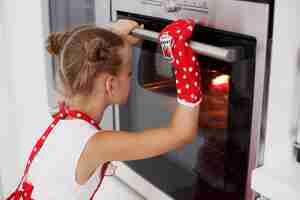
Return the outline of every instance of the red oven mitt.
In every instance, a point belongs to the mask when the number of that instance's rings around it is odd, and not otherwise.
[[[202,97],[201,84],[200,69],[199,64],[196,58],[195,54],[189,45],[187,41],[191,37],[195,24],[194,20],[178,20],[165,27],[160,34],[159,38],[162,49],[163,54],[166,59],[170,60],[174,68],[175,72],[176,79],[177,97],[178,102],[181,104],[192,107],[197,105],[201,103]]]

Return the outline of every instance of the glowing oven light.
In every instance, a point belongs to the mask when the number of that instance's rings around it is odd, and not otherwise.
[[[223,92],[229,92],[229,82],[230,76],[228,75],[222,75],[218,76],[212,80],[211,85],[212,88]]]

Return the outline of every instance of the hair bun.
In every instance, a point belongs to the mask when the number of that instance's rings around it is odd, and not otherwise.
[[[48,38],[47,43],[47,48],[48,52],[52,55],[59,55],[59,54],[61,51],[66,39],[66,34],[64,33],[58,32],[54,32],[56,33],[51,33]]]
[[[95,38],[91,40],[86,42],[85,42],[84,46],[88,61],[91,62],[97,63],[98,62],[104,61],[109,59],[110,52],[107,44],[102,38]]]

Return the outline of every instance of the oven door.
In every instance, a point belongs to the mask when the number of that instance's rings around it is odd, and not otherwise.
[[[229,198],[239,200],[244,199],[246,186],[249,155],[253,101],[255,65],[256,39],[249,36],[223,31],[197,25],[193,34],[192,40],[212,47],[228,49],[234,49],[237,54],[236,58],[232,60],[213,58],[214,56],[198,54],[198,60],[201,64],[202,82],[204,96],[199,117],[199,131],[197,139],[191,144],[163,155],[145,160],[129,161],[126,164],[151,183],[175,199],[205,199],[216,200]],[[134,48],[134,59],[132,88],[128,103],[118,107],[119,129],[134,132],[150,128],[154,128],[167,126],[177,104],[174,73],[169,63],[165,61],[161,54],[160,48],[156,42],[146,40],[139,46]],[[170,21],[163,19],[145,16],[124,12],[117,12],[118,18],[132,19],[144,24],[146,30],[160,32]]]

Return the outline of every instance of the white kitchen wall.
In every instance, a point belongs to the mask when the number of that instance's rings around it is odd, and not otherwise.
[[[1,9],[3,6],[1,1],[0,3],[0,44],[3,43],[3,17],[1,13],[2,13],[2,9]],[[0,46],[0,67],[3,67],[3,46]],[[0,200],[2,200],[3,199],[2,192],[3,194],[2,189],[2,183],[1,179],[2,181],[1,175],[2,177],[1,169],[0,172]],[[0,162],[0,164],[0,170],[2,167]],[[0,105],[2,105],[1,102]],[[0,158],[2,157],[1,155]]]
[[[4,41],[3,38],[3,15],[1,7],[2,8],[3,8],[3,4],[4,3],[0,2],[0,45],[1,43],[2,45]],[[3,199],[3,193],[2,176],[2,172],[3,164],[1,164],[3,162],[0,162],[0,199],[1,200]],[[4,66],[4,61],[3,63],[4,57],[3,58],[4,53],[3,46],[1,45],[0,46],[0,68],[3,68]],[[1,127],[2,129],[3,127],[2,132],[6,132],[7,134],[8,130],[7,132],[8,126],[7,128],[7,123],[3,122],[6,124],[6,127],[4,127],[5,125]],[[7,105],[7,102],[1,102],[3,101],[1,98],[0,103],[1,107],[0,109],[3,110],[3,105]],[[4,85],[1,88],[3,88],[7,86],[7,81],[3,83],[0,83],[0,85]],[[3,117],[1,118],[7,118],[7,112],[5,112]],[[1,92],[5,92],[1,89],[0,91]],[[3,155],[1,155],[0,158],[3,158]],[[2,139],[2,135],[0,135],[0,138]],[[0,152],[3,152],[1,149]],[[0,119],[1,121],[3,120],[1,119]],[[2,144],[0,145],[1,147],[2,145]],[[0,79],[2,78],[1,76]],[[2,74],[1,72],[0,74]],[[2,140],[0,140],[1,142]]]
[[[4,43],[3,42],[3,18],[2,14],[0,14],[0,44]],[[3,191],[2,186],[3,188],[2,181],[2,175],[1,171],[2,167],[3,167],[1,163],[3,162],[0,162],[0,200],[4,199],[3,198]],[[3,46],[0,46],[0,67],[3,67]],[[3,5],[2,6],[2,2],[0,2],[0,9],[0,13],[2,13],[1,11],[2,11],[1,9]],[[0,105],[4,105],[4,104],[8,102],[0,102]],[[7,131],[7,126],[5,129],[3,126],[3,129],[6,133]],[[1,111],[3,106],[1,106],[0,110],[1,108]],[[3,155],[1,155],[0,157],[1,159]],[[6,112],[4,116],[7,114]],[[2,135],[0,136],[1,138],[2,136]],[[0,78],[1,80],[1,76]],[[2,92],[1,90],[0,92]],[[5,86],[5,83],[4,84]]]
[[[5,70],[1,75],[6,80],[5,90],[1,95],[7,92],[7,102],[3,106],[8,113],[8,117],[4,122],[8,124],[5,132],[1,132],[1,148],[3,167],[2,167],[4,191],[5,196],[16,187],[18,178],[21,176],[21,171],[25,165],[26,159],[36,138],[40,135],[48,123],[50,118],[48,111],[46,87],[46,68],[44,54],[44,43],[45,39],[43,33],[41,6],[41,1],[35,1],[31,5],[27,2],[18,0],[3,0],[4,30],[4,39],[5,43],[4,47],[6,53],[4,67],[0,70]]]
[[[253,175],[253,188],[257,191],[274,200],[286,199],[293,200],[300,199],[300,164],[296,163],[294,152],[293,143],[295,142],[296,118],[299,114],[300,94],[300,26],[300,15],[299,11],[300,7],[300,0],[275,1],[274,32],[274,38],[273,42],[270,81],[270,89],[268,105],[266,139],[265,165],[261,168],[254,171]]]
[[[2,188],[3,186],[2,185],[1,176],[0,178],[0,200],[3,200],[4,196],[3,198],[3,193]]]
[[[16,10],[11,8],[14,7],[15,1],[6,0],[0,2],[0,17],[1,21],[2,31],[0,39],[0,56],[1,54],[0,63],[0,92],[1,96],[0,101],[0,108],[1,112],[0,119],[1,123],[0,142],[0,157],[1,159],[0,164],[1,178],[3,183],[3,187],[2,189],[4,193],[11,189],[15,184],[20,171],[19,164],[20,134],[18,127],[19,124],[17,120],[16,111],[16,102],[15,83],[13,82],[12,71],[13,71],[12,66],[16,66],[13,57],[14,57],[12,44],[14,39],[13,30],[15,27],[15,16]]]

